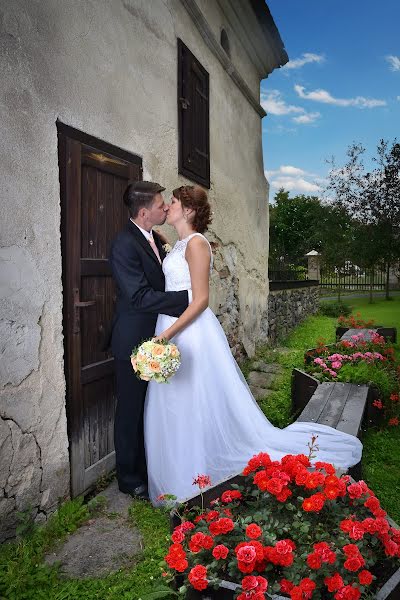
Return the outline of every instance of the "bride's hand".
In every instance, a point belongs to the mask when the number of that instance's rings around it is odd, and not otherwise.
[[[152,338],[153,343],[154,342],[169,341],[169,337],[165,334],[167,333],[165,332],[159,335]]]

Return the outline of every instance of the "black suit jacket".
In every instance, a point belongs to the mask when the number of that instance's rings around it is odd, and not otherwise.
[[[117,297],[111,337],[111,350],[116,359],[129,360],[133,348],[144,340],[153,337],[158,314],[164,314],[179,317],[188,305],[188,291],[165,292],[165,279],[160,263],[149,243],[136,225],[129,221],[125,227],[112,242],[109,261],[117,289]],[[162,259],[166,256],[159,236],[154,232],[154,239]]]

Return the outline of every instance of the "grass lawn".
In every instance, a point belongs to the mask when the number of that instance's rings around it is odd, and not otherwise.
[[[152,580],[159,577],[161,561],[166,552],[169,528],[166,516],[146,503],[134,501],[130,510],[130,520],[141,530],[145,548],[134,567],[102,578],[79,580],[60,579],[56,567],[49,567],[43,563],[43,557],[54,545],[76,529],[91,516],[90,507],[83,505],[78,499],[64,504],[45,526],[37,529],[17,543],[4,544],[0,551],[0,599],[7,600],[137,600],[152,586]],[[309,318],[301,324],[276,348],[261,348],[255,358],[282,364],[283,372],[276,384],[276,391],[260,404],[267,417],[277,426],[283,427],[291,421],[291,374],[293,367],[302,367],[304,351],[314,346],[318,338],[323,338],[327,343],[334,342],[336,319],[317,315]],[[369,430],[364,437],[363,476],[393,519],[400,523],[400,510],[397,491],[400,487],[400,427],[384,431]],[[400,334],[400,294],[391,301],[377,300],[372,306],[365,297],[345,301],[352,306],[353,313],[360,312],[364,319],[373,318],[379,324],[397,327]],[[243,372],[248,371],[251,365],[250,361],[243,364]]]

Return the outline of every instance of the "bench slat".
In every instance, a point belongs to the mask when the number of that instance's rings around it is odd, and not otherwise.
[[[337,430],[354,435],[358,437],[360,430],[362,421],[366,406],[368,394],[368,386],[364,385],[360,386],[355,386],[353,385],[340,419],[336,427]]]
[[[320,415],[325,407],[329,401],[330,396],[333,390],[332,384],[325,382],[318,386],[305,408],[299,417],[297,421],[306,422],[319,422]]]
[[[339,383],[331,383],[332,389],[329,399],[329,401],[325,406],[318,420],[319,423],[335,428],[340,420],[343,411],[352,388],[351,384]]]
[[[341,336],[341,340],[351,340],[352,335],[358,335],[362,334],[364,339],[367,340],[371,341],[372,337],[370,332],[377,332],[377,329],[370,328],[368,329],[350,329]]]

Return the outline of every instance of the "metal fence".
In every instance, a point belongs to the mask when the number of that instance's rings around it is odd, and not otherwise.
[[[268,269],[268,273],[269,281],[303,281],[308,279],[308,271],[305,260],[303,264],[295,264],[284,261],[277,260],[269,261]]]
[[[377,290],[384,290],[386,281],[386,273],[369,269],[364,269],[361,267],[354,267],[354,266],[340,272],[336,269],[331,269],[324,267],[321,268],[320,286],[333,289],[338,288],[349,290],[368,290],[372,289]]]

